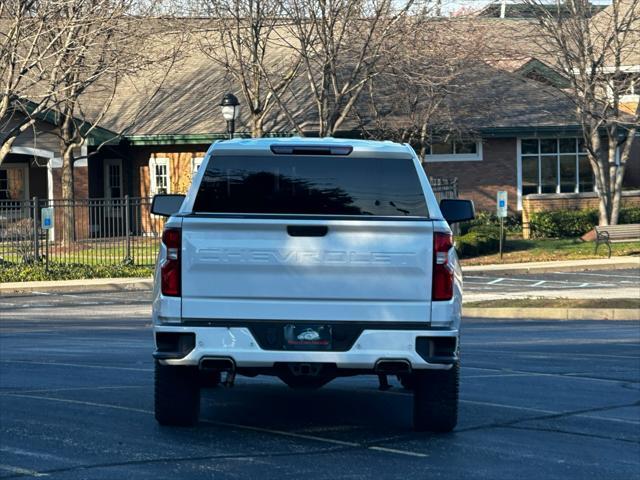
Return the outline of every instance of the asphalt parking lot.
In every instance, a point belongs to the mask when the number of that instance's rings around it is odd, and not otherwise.
[[[375,377],[338,379],[317,392],[293,391],[271,378],[239,379],[235,387],[206,390],[203,395],[202,423],[195,428],[161,428],[154,422],[152,408],[152,340],[148,320],[148,291],[112,294],[34,295],[0,298],[0,478],[102,479],[321,478],[457,478],[630,479],[640,477],[640,322],[588,321],[564,322],[474,320],[465,322],[462,339],[463,357],[460,422],[455,433],[444,435],[419,434],[411,431],[411,394],[397,385],[386,393],[378,391]]]
[[[524,292],[558,290],[573,290],[632,289],[640,296],[640,272],[636,269],[620,269],[618,270],[605,270],[582,272],[571,272],[517,273],[507,275],[491,273],[468,273],[464,275],[465,292]]]

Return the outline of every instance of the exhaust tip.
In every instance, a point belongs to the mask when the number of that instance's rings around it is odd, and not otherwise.
[[[396,374],[411,373],[411,365],[409,361],[402,359],[379,360],[377,361],[374,369],[377,374]]]
[[[235,371],[235,365],[234,361],[230,358],[223,357],[219,358],[203,358],[200,362],[200,369],[203,370],[226,371]]]

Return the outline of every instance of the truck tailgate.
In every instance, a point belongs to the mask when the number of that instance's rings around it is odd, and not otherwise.
[[[324,220],[257,218],[229,218],[210,216],[189,216],[182,220],[182,316],[185,321],[220,319],[274,320],[364,321],[430,322],[430,307],[433,255],[432,222],[424,220]]]

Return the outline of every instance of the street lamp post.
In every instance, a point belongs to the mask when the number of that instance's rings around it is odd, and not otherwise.
[[[234,134],[235,128],[235,121],[239,116],[240,104],[236,96],[230,93],[224,95],[220,104],[222,114],[227,123],[227,131],[229,135],[229,139],[232,139]]]

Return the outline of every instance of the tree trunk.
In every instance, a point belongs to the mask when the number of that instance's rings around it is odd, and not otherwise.
[[[253,114],[251,120],[251,129],[253,138],[260,138],[264,135],[263,126],[262,115]]]
[[[61,238],[63,245],[68,246],[75,240],[75,221],[73,201],[74,199],[74,184],[73,165],[74,161],[73,152],[73,147],[67,146],[63,146],[63,156],[61,180],[61,191],[63,203],[62,208],[62,227]]]

